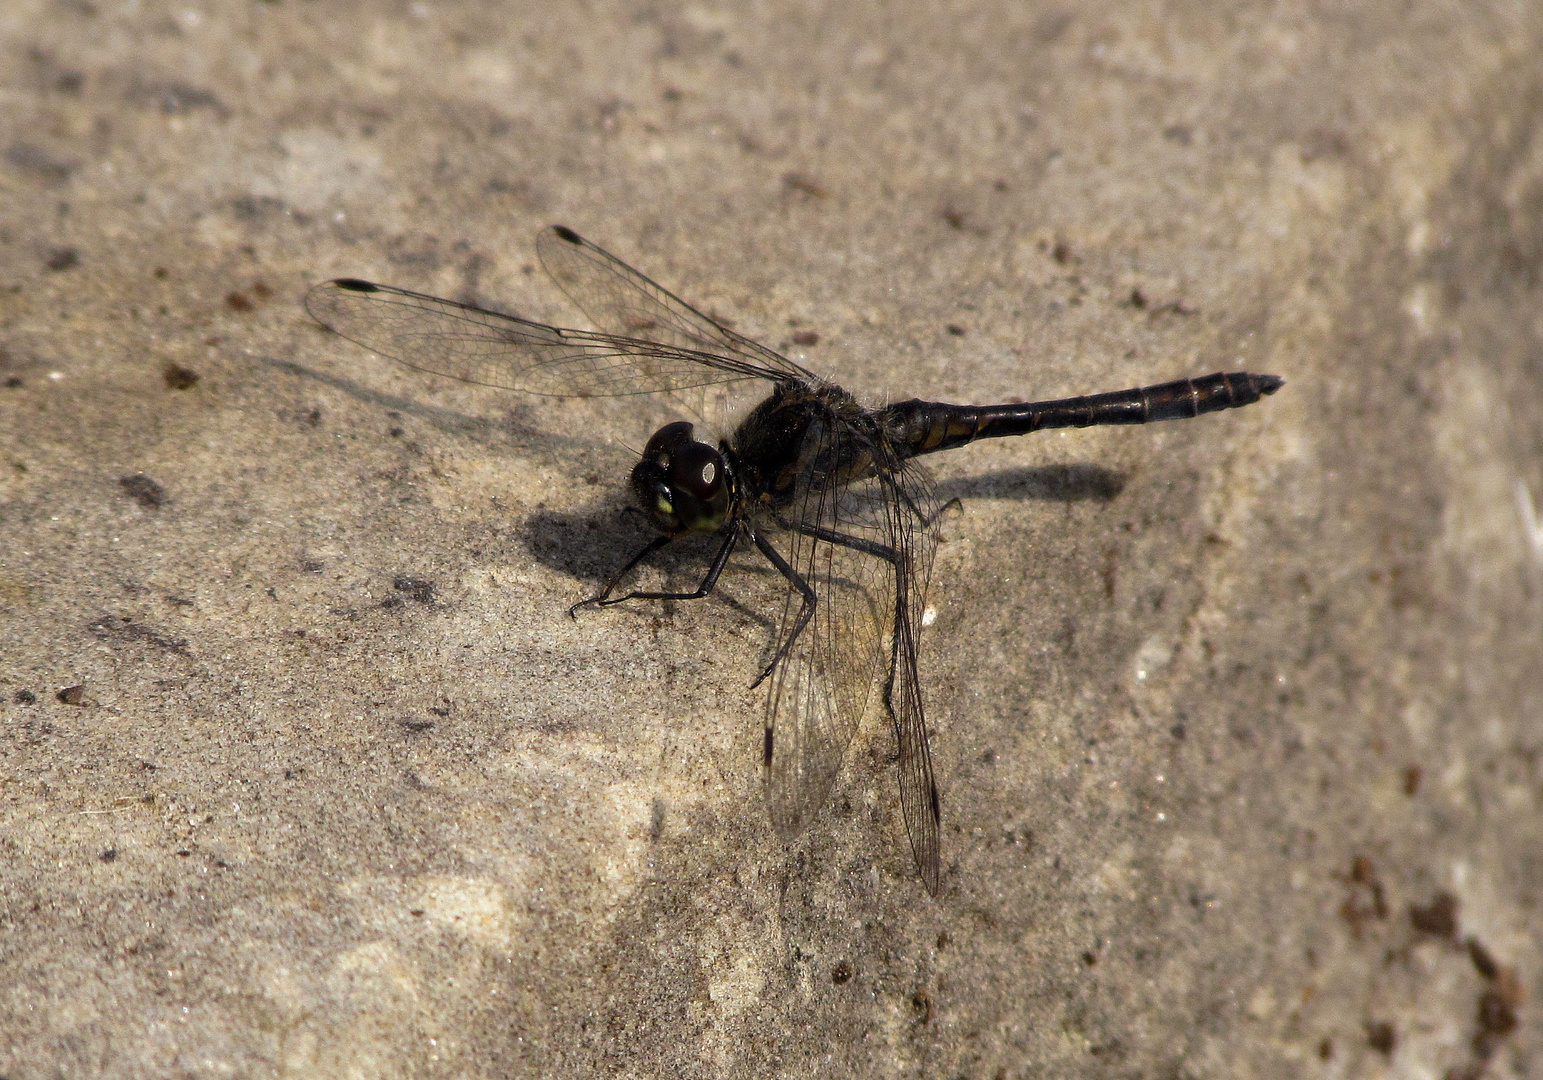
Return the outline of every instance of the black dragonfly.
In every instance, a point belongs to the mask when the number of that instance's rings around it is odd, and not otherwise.
[[[846,747],[876,694],[896,733],[902,811],[916,865],[930,894],[939,891],[939,797],[931,760],[916,654],[941,514],[932,479],[915,458],[982,439],[1056,428],[1180,419],[1252,403],[1283,385],[1277,376],[1232,372],[1059,401],[976,406],[909,400],[874,409],[786,357],[727,328],[568,228],[552,225],[538,234],[537,249],[547,273],[601,331],[555,327],[445,299],[354,279],[337,279],[313,287],[306,308],[322,325],[379,354],[434,375],[536,395],[582,397],[693,392],[751,379],[770,384],[770,393],[717,445],[697,439],[691,422],[669,423],[652,435],[630,477],[636,505],[659,534],[623,566],[599,593],[574,608],[639,600],[690,600],[710,595],[736,546],[754,546],[787,583],[774,654],[755,682],[770,681],[764,721],[763,764],[770,816],[781,836],[794,838],[826,804]],[[721,538],[699,586],[689,592],[617,591],[638,565],[673,540],[706,533]]]

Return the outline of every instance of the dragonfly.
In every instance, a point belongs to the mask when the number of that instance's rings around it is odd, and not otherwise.
[[[553,224],[538,233],[536,248],[545,271],[598,330],[558,327],[460,302],[348,277],[317,284],[306,296],[306,309],[320,324],[370,351],[429,374],[530,395],[576,398],[657,394],[684,403],[687,393],[759,382],[765,395],[725,438],[707,442],[686,419],[661,426],[647,442],[630,476],[631,498],[656,535],[623,564],[599,592],[569,610],[642,601],[690,601],[711,595],[736,549],[755,549],[781,578],[783,596],[771,658],[752,685],[766,683],[761,766],[771,822],[785,841],[797,838],[829,802],[842,759],[858,725],[876,701],[894,734],[901,810],[916,870],[930,895],[940,888],[940,808],[918,666],[919,640],[943,512],[929,470],[917,459],[968,443],[1053,428],[1143,423],[1192,417],[1254,403],[1284,384],[1279,376],[1228,372],[1061,400],[982,406],[911,399],[869,408],[843,388],[712,318],[567,227]],[[704,535],[716,539],[716,549],[695,589],[623,589],[623,584],[667,544]]]

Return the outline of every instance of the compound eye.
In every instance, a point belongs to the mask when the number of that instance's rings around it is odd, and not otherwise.
[[[691,437],[694,427],[690,422],[678,421],[659,428],[650,438],[641,455],[644,460],[657,460],[663,463],[681,447],[692,444]]]
[[[691,442],[677,446],[671,456],[669,468],[670,486],[678,492],[689,495],[704,503],[713,503],[724,489],[724,467],[721,454],[707,443]]]

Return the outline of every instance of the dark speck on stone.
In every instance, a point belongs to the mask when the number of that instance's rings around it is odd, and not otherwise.
[[[434,598],[434,582],[403,575],[396,577],[393,582],[393,587],[404,594],[410,599],[422,604],[433,604]]]
[[[1455,939],[1458,929],[1458,901],[1453,895],[1443,892],[1437,893],[1428,905],[1410,905],[1409,914],[1412,926],[1418,932],[1441,938]]]
[[[142,473],[120,477],[119,482],[124,491],[146,509],[155,509],[164,505],[167,500],[166,491],[160,484]]]
[[[17,375],[11,375],[6,378],[4,385],[8,388],[20,388],[23,384],[23,379]]]
[[[814,330],[795,332],[792,336],[793,343],[800,346],[812,346],[818,343],[819,339],[819,334]]]
[[[104,862],[111,862],[115,861],[119,853],[116,848],[107,848],[102,851],[99,856],[100,860]]]
[[[1504,993],[1494,990],[1487,990],[1480,995],[1478,1010],[1479,1035],[1475,1039],[1476,1046],[1482,1045],[1489,1039],[1510,1034],[1516,1027],[1518,1022],[1514,1002],[1508,1000]]]
[[[78,250],[68,247],[62,247],[51,250],[47,256],[44,264],[46,269],[51,272],[60,272],[70,270],[79,264],[80,258]]]
[[[13,701],[19,705],[30,705],[35,704],[38,700],[36,694],[26,689],[22,689],[15,692],[13,696]]]
[[[194,370],[173,363],[169,363],[163,368],[162,375],[167,387],[174,390],[186,390],[195,385],[200,379],[200,375]]]
[[[825,198],[828,194],[825,188],[816,180],[804,174],[796,172],[786,172],[781,179],[785,189],[791,192],[818,199]]]
[[[74,163],[57,159],[41,149],[30,144],[17,142],[4,152],[3,158],[11,165],[51,186],[57,186],[66,182],[77,167]]]
[[[1366,1024],[1367,1039],[1369,1047],[1386,1056],[1390,1056],[1395,1048],[1397,1042],[1396,1031],[1391,1023],[1382,1021],[1371,1021]]]
[[[966,332],[965,328],[957,324],[952,323],[945,325],[945,330],[949,335],[959,337],[965,336]]]
[[[1490,980],[1496,979],[1499,973],[1499,966],[1482,943],[1476,938],[1470,937],[1466,943],[1470,959],[1478,973],[1484,978]]]
[[[56,697],[61,703],[78,706],[84,704],[84,684],[77,684],[58,690]]]

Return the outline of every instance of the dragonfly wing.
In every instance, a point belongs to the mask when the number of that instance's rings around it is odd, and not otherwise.
[[[889,549],[883,487],[876,476],[839,486],[821,482],[820,461],[842,460],[862,434],[842,427],[815,427],[806,438],[800,467],[803,475],[779,540],[790,548],[789,564],[815,591],[818,603],[811,619],[772,673],[765,715],[764,764],[769,810],[775,826],[784,837],[795,837],[826,805],[847,745],[873,698],[886,668],[888,638],[895,608],[893,567],[884,555]],[[793,633],[803,605],[799,593],[789,588],[778,636],[779,645]]]
[[[885,696],[897,737],[899,783],[902,811],[917,868],[930,894],[937,895],[940,882],[940,805],[932,765],[918,667],[918,645],[926,604],[926,596],[937,540],[937,518],[940,513],[929,476],[920,466],[907,464],[882,478],[890,487],[890,498],[884,501],[895,548],[900,557],[896,562],[897,598],[891,646],[890,677]]]
[[[306,299],[307,310],[317,321],[345,338],[416,369],[462,381],[540,395],[579,397],[665,393],[767,376],[762,370],[742,359],[642,339],[555,327],[449,300],[354,279],[338,279],[313,286]]]
[[[537,249],[544,268],[566,295],[604,332],[630,337],[643,338],[685,349],[730,354],[761,370],[763,377],[776,381],[792,378],[813,382],[816,376],[784,356],[725,327],[625,263],[564,226],[548,226],[538,234]]]

